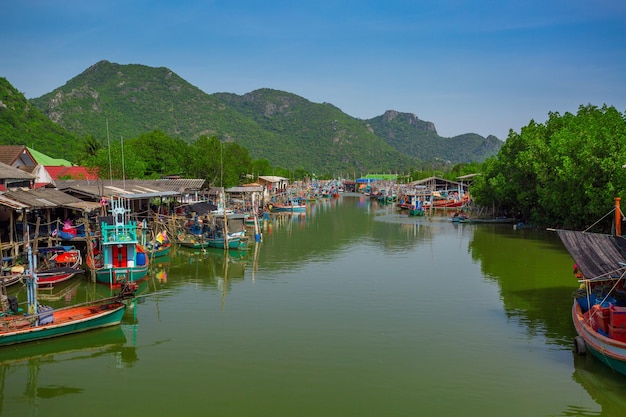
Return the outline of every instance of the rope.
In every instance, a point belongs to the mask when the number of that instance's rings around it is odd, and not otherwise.
[[[600,221],[604,220],[604,219],[615,211],[615,208],[614,208],[604,216],[598,220],[582,232],[584,233],[587,232],[593,227],[599,223]],[[621,210],[620,211],[621,213]]]

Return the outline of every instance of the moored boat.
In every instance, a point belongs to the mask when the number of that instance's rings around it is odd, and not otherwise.
[[[145,247],[146,252],[151,259],[155,258],[164,257],[169,255],[171,248],[171,244],[167,236],[167,232],[164,230],[156,235],[154,239],[146,244]]]
[[[272,203],[268,206],[271,212],[306,212],[306,201],[302,199],[288,199],[284,204],[280,203]]]
[[[112,285],[119,285],[125,282],[131,282],[140,280],[146,277],[149,266],[149,258],[144,247],[139,244],[137,234],[137,224],[128,218],[129,210],[124,207],[124,199],[114,197],[111,201],[111,209],[112,217],[101,223],[100,253],[94,263],[88,266],[95,268],[96,281]]]
[[[74,247],[56,246],[48,248],[38,248],[41,254],[51,253],[51,255],[45,259],[42,267],[37,271],[39,287],[52,287],[63,282],[68,280],[76,275],[84,272],[81,267],[82,263],[82,256],[80,251]]]
[[[46,339],[99,328],[117,325],[121,322],[126,306],[125,300],[134,296],[134,286],[125,286],[121,292],[116,296],[57,309],[40,305],[37,296],[37,282],[36,263],[33,259],[31,248],[29,246],[29,269],[25,272],[27,291],[27,312],[23,314],[15,302],[7,310],[3,309],[0,319],[0,346],[8,345]]]
[[[619,208],[619,199],[616,199],[616,210],[615,235],[563,230],[557,230],[557,234],[574,260],[574,273],[581,285],[575,296],[571,312],[573,322],[578,336],[574,339],[576,353],[583,354],[588,351],[599,360],[621,374],[626,375],[626,289],[625,285],[626,269],[626,259],[625,255],[626,241],[621,235],[621,220],[622,214]]]

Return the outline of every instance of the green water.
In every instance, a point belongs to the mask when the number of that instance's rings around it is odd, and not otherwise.
[[[626,416],[626,377],[618,376],[590,357],[575,357],[572,351],[571,296],[577,285],[571,273],[572,262],[557,237],[550,233],[493,225],[454,224],[442,218],[409,218],[394,209],[354,195],[313,204],[305,215],[279,215],[264,224],[263,241],[246,251],[227,255],[220,251],[187,251],[181,248],[154,264],[149,280],[141,284],[144,291],[170,291],[160,296],[149,297],[129,311],[120,327],[2,350],[0,415],[103,416],[118,413],[136,416],[187,415],[248,416]],[[106,294],[107,288],[82,282],[54,305]]]

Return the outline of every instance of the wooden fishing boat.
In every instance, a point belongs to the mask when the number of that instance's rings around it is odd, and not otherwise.
[[[520,220],[513,218],[508,217],[486,218],[473,218],[467,217],[464,219],[459,219],[459,222],[464,223],[490,224],[510,224],[519,223]]]
[[[580,354],[588,352],[615,371],[626,376],[626,289],[625,285],[626,275],[626,259],[625,255],[626,241],[621,235],[621,219],[623,215],[619,207],[619,199],[616,199],[616,234],[612,235],[562,230],[557,230],[557,234],[574,260],[574,272],[581,285],[575,296],[571,311],[573,323],[578,335],[575,339],[575,351]]]
[[[201,249],[210,247],[215,248],[225,248],[224,238],[220,236],[208,235],[197,235],[189,233],[179,233],[177,241],[178,244],[183,247],[195,249]],[[227,249],[238,249],[245,245],[245,241],[240,237],[232,236],[228,238]]]
[[[172,243],[168,242],[163,244],[156,247],[154,246],[147,246],[145,249],[150,259],[164,257],[168,255],[169,255],[171,248],[171,244]]]
[[[26,274],[28,306],[26,314],[21,314],[14,304],[9,311],[3,311],[0,317],[0,346],[22,343],[57,337],[104,327],[117,325],[121,322],[126,306],[125,300],[134,296],[134,285],[125,286],[119,294],[113,297],[57,309],[40,305],[37,298],[37,285],[36,263],[33,259],[32,251],[29,246],[29,269]]]
[[[208,244],[208,247],[217,248],[226,248],[224,238],[217,236],[212,237],[206,237],[205,239]],[[227,249],[237,249],[244,245],[244,241],[241,237],[237,236],[229,236],[227,242]]]
[[[73,247],[56,246],[47,248],[39,248],[39,254],[52,254],[45,258],[41,268],[37,271],[39,287],[52,287],[68,280],[75,276],[84,272],[81,267],[82,263],[82,256],[80,251]]]
[[[23,277],[23,274],[7,274],[9,275],[4,275],[0,276],[0,287],[5,288],[9,286],[13,285],[21,281]]]
[[[101,223],[101,238],[99,242],[100,252],[92,265],[88,265],[95,269],[96,281],[112,285],[119,285],[125,282],[131,282],[140,280],[146,277],[149,267],[149,258],[144,247],[139,244],[137,234],[137,224],[129,219],[128,214],[130,210],[124,207],[124,199],[114,197],[111,201],[111,209],[112,217]]]
[[[302,199],[289,199],[284,204],[278,203],[272,203],[268,206],[270,211],[275,213],[282,212],[306,212],[306,201]]]
[[[167,236],[166,231],[161,231],[155,238],[155,239],[147,243],[145,247],[146,252],[151,259],[155,258],[164,257],[170,254],[171,244]]]
[[[406,200],[408,204],[405,208],[408,208],[408,216],[425,216],[425,211],[423,205],[423,201],[414,195],[410,195]]]
[[[176,241],[180,246],[193,249],[202,249],[208,247],[208,242],[206,242],[204,238],[200,235],[188,234],[179,233]]]
[[[469,194],[460,195],[456,192],[452,193],[438,192],[433,192],[432,195],[431,201],[426,201],[424,204],[426,209],[459,209],[464,207],[470,203],[471,201]]]

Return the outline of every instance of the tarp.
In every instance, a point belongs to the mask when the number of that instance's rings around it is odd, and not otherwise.
[[[603,276],[617,278],[621,276],[626,270],[626,238],[604,234],[591,233],[575,231],[561,230],[557,230],[558,235],[580,270],[587,280]]]

